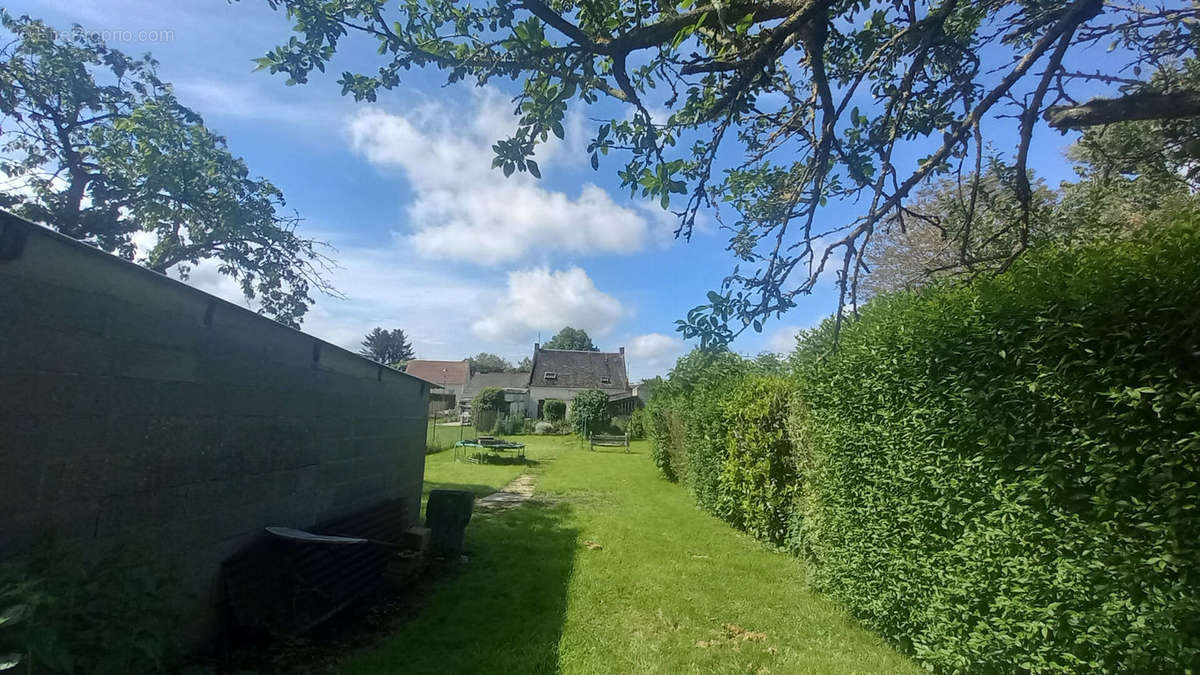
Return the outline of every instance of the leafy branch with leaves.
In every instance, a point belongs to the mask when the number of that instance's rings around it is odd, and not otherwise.
[[[184,279],[202,261],[214,261],[219,272],[236,280],[246,298],[255,302],[260,312],[290,326],[298,326],[313,301],[310,290],[338,295],[326,277],[332,266],[325,244],[299,234],[300,216],[286,214],[283,193],[267,179],[253,177],[244,161],[231,153],[224,138],[207,128],[199,115],[178,101],[170,84],[159,79],[151,56],[135,58],[107,46],[98,37],[79,30],[57,32],[38,20],[2,12],[0,20],[12,39],[0,49],[0,170],[7,178],[0,204],[25,217],[165,274],[171,272]],[[135,244],[136,234],[151,242],[142,252]]]
[[[258,60],[259,66],[299,84],[326,65],[348,37],[375,41],[380,55],[378,71],[341,73],[342,93],[371,102],[379,90],[396,88],[406,70],[427,67],[443,70],[449,82],[513,79],[522,85],[513,105],[519,129],[495,144],[494,167],[541,175],[531,158],[538,144],[562,135],[567,105],[609,102],[631,112],[601,124],[588,149],[593,168],[612,151],[626,158],[617,175],[632,195],[657,200],[678,217],[677,236],[690,239],[700,212],[710,212],[726,232],[736,264],[720,288],[677,325],[683,335],[717,345],[784,313],[829,274],[838,286],[839,308],[856,307],[860,280],[869,270],[864,254],[881,225],[901,215],[915,189],[930,179],[978,166],[989,134],[1015,134],[1018,144],[1011,160],[1020,215],[1010,226],[1015,244],[1005,257],[1013,261],[1028,247],[1034,189],[1028,178],[1029,149],[1046,114],[1050,125],[1063,130],[1128,119],[1196,116],[1200,109],[1195,93],[1165,90],[1140,74],[1157,72],[1196,51],[1191,25],[1200,18],[1200,7],[1190,3],[1118,4],[1099,0],[864,2],[857,0],[696,1],[489,0],[470,4],[449,0],[326,2],[267,0],[295,21],[295,36]],[[1112,53],[1102,60],[1086,56],[1108,44]],[[1104,70],[1084,73],[1077,62],[1100,63]],[[650,115],[651,107],[669,110],[666,120]],[[830,207],[857,204],[849,216]],[[1093,99],[1102,92],[1117,95],[1105,101]]]

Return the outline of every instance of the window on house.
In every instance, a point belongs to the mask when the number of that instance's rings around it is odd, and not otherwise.
[[[557,380],[557,373],[553,371],[548,371],[544,373],[544,379],[548,381],[552,381]]]
[[[611,378],[608,376],[602,376],[600,379],[600,383],[603,384],[611,384]]]

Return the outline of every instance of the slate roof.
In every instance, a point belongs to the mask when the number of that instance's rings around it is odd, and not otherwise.
[[[461,398],[467,399],[472,397],[485,387],[496,387],[504,389],[516,389],[527,390],[529,386],[530,372],[517,372],[515,373],[477,373],[471,376]]]
[[[535,349],[533,368],[529,381],[531,386],[609,389],[625,390],[629,389],[624,353],[609,353],[605,352],[545,349],[539,347]],[[551,381],[544,378],[546,372],[553,372],[558,376]],[[610,378],[610,382],[606,384],[601,381],[602,376]]]
[[[448,385],[461,385],[467,383],[469,372],[468,361],[447,361],[417,360],[409,360],[404,372],[427,381],[439,387],[444,383]],[[443,375],[442,369],[446,371]]]

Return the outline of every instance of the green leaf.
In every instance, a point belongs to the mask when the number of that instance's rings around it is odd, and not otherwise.
[[[526,160],[526,165],[529,172],[536,178],[540,179],[541,175],[540,170],[537,164],[534,160],[530,159],[531,160]]]

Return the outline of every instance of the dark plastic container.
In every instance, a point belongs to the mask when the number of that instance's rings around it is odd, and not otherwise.
[[[451,490],[432,490],[429,495],[426,510],[426,525],[430,530],[432,554],[448,557],[461,555],[463,550],[465,530],[470,520],[474,502],[474,496],[471,491]]]

